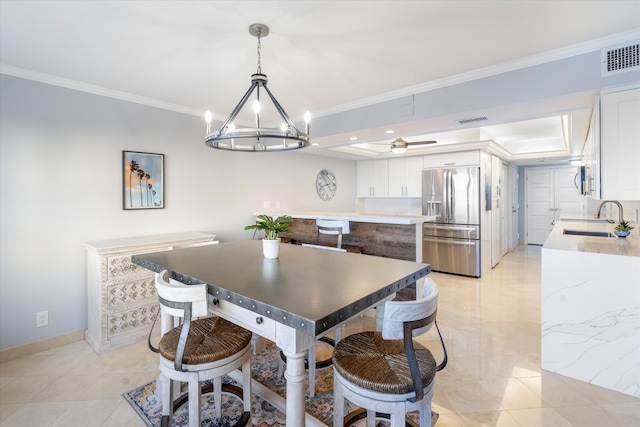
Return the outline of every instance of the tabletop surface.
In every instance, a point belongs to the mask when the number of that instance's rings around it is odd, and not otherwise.
[[[430,273],[431,269],[429,264],[357,254],[328,251],[289,244],[281,244],[279,259],[264,259],[262,252],[262,242],[258,240],[244,240],[219,244],[131,256],[134,263],[157,272],[167,269],[175,279],[187,284],[206,283],[210,294],[217,298],[228,301],[312,335],[319,335]]]

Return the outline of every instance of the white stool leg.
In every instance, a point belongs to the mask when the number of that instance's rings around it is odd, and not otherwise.
[[[216,418],[221,418],[222,410],[222,406],[221,402],[222,396],[222,381],[221,377],[217,377],[213,379],[214,401],[214,412]]]
[[[189,377],[188,386],[188,394],[189,392],[188,401],[189,427],[200,427],[200,421],[201,417],[200,410],[200,403],[201,395],[200,384],[198,380],[197,374]]]
[[[278,365],[277,379],[281,379],[284,372],[284,369],[285,365],[282,359],[280,359]]]
[[[243,391],[244,411],[251,413],[251,394],[252,386],[251,363],[251,359],[249,358],[244,362],[242,366],[243,384]]]
[[[432,426],[431,409],[431,403],[430,403],[420,408],[419,413],[420,426],[430,427]]]
[[[406,427],[406,413],[404,409],[404,404],[402,403],[400,404],[395,404],[393,412],[390,415],[390,427]]]
[[[254,333],[253,332],[251,340],[252,352],[254,355],[260,353],[265,350],[265,343],[264,339],[260,336]]]
[[[375,417],[376,411],[375,410],[367,409],[366,412],[367,412],[366,427],[375,427],[376,423],[376,421]]]
[[[160,378],[162,386],[162,416],[169,416],[169,421],[168,425],[172,425],[173,405],[173,381],[167,377],[161,374]]]
[[[345,406],[343,391],[342,386],[337,379],[336,374],[335,367],[334,370],[334,400],[333,423],[333,427],[343,427],[344,423],[344,404]]]

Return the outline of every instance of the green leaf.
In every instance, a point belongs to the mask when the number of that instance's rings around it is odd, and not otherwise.
[[[253,229],[257,230],[261,230],[265,232],[265,239],[270,240],[277,240],[279,233],[285,233],[289,231],[289,224],[294,220],[289,216],[285,215],[274,218],[268,215],[260,214],[262,215],[257,215],[256,223],[244,227],[244,230],[249,230]]]

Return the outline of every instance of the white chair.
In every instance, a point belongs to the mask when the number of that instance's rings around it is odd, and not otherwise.
[[[316,354],[315,341],[308,350],[305,366],[308,372],[309,382],[309,396],[314,398],[315,392],[315,383],[316,369],[323,369],[331,366],[331,359],[319,362],[316,361]],[[346,253],[347,251],[344,249],[325,246],[308,244],[303,244],[300,246],[316,249]],[[332,346],[340,340],[340,326],[335,331],[335,341],[325,336],[319,338],[318,340]],[[283,374],[286,360],[282,351],[278,369],[277,378],[281,378]],[[314,367],[314,369],[310,369],[310,367]]]
[[[431,404],[436,371],[442,370],[447,362],[447,355],[442,336],[440,338],[444,351],[444,360],[439,366],[430,351],[412,338],[423,334],[435,324],[438,298],[438,288],[430,279],[425,281],[421,298],[414,301],[386,301],[384,309],[384,318],[381,332],[363,332],[350,335],[335,345],[333,358],[334,368],[334,427],[343,427],[345,422],[350,423],[359,419],[352,413],[344,416],[345,398],[362,408],[366,408],[367,426],[375,426],[376,413],[388,414],[391,427],[405,427],[406,412],[418,410],[420,419],[419,425],[423,427],[431,426]]]
[[[337,247],[338,249],[342,248],[342,238],[344,234],[350,234],[349,221],[345,220],[332,220],[316,219],[316,223],[318,235],[318,239],[320,234],[333,235],[337,236]]]
[[[222,376],[242,367],[243,387],[241,393],[237,387],[225,387],[226,390],[243,398],[244,414],[235,426],[244,426],[250,421],[251,401],[251,332],[244,329],[219,317],[207,317],[207,294],[206,285],[186,285],[172,281],[166,282],[166,270],[156,275],[156,287],[160,302],[163,329],[167,328],[175,317],[183,318],[183,324],[172,329],[162,335],[159,344],[162,398],[162,426],[172,425],[173,410],[175,405],[173,387],[175,381],[188,382],[188,401],[189,427],[201,427],[200,403],[201,399],[201,389],[200,382],[213,379],[214,405],[214,413],[217,418],[221,418]],[[199,317],[205,317],[198,320],[193,320]]]

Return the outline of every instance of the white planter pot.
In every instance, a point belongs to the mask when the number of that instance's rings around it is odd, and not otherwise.
[[[270,240],[264,239],[262,240],[263,244],[263,253],[265,258],[270,259],[274,259],[279,257],[280,245],[281,239],[279,238],[275,240]]]

